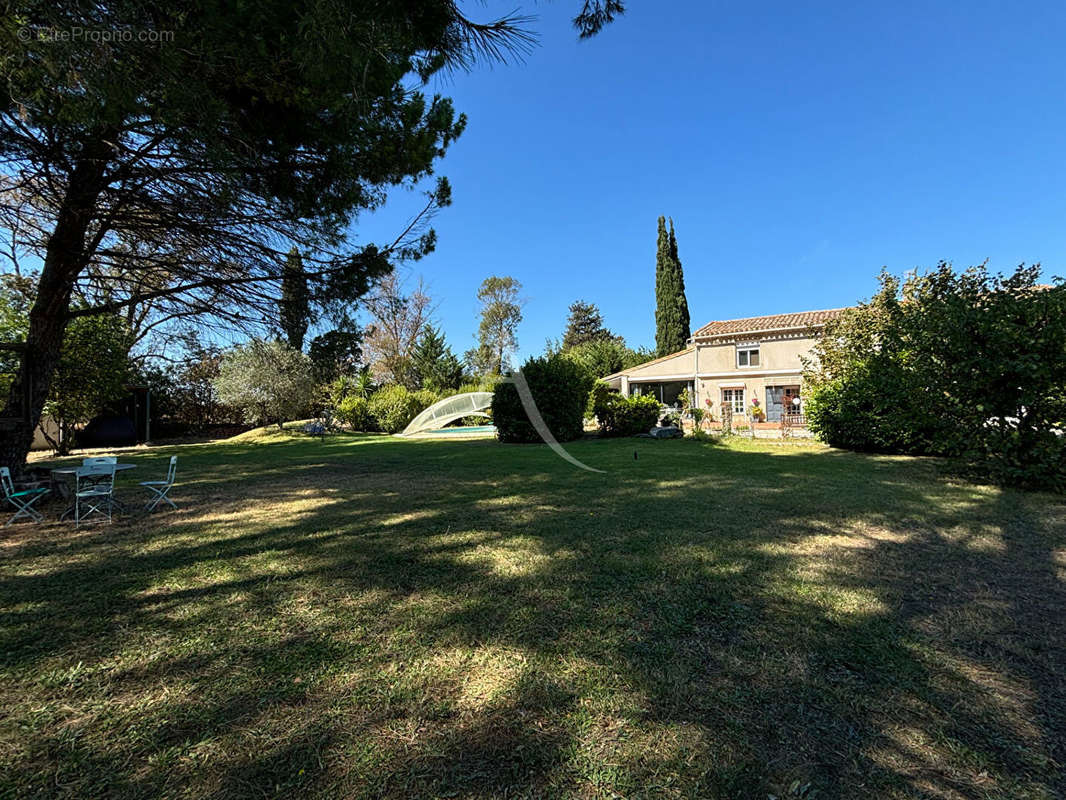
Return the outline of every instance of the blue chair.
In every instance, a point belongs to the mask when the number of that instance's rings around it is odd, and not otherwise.
[[[39,523],[43,521],[43,515],[31,507],[50,491],[46,488],[37,488],[20,491],[16,491],[11,476],[10,470],[6,467],[0,467],[0,481],[7,501],[16,507],[17,511],[5,524],[5,528],[19,518],[25,516]]]

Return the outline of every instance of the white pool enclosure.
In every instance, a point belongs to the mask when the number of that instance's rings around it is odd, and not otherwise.
[[[447,397],[430,406],[416,416],[400,435],[407,436],[438,430],[458,419],[469,416],[477,416],[488,417],[487,410],[491,407],[492,392],[471,392]]]

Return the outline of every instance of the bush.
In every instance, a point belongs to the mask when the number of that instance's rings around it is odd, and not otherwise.
[[[423,390],[412,392],[402,385],[390,385],[381,388],[370,397],[368,405],[369,412],[374,422],[379,429],[387,433],[399,433],[422,411],[438,399],[437,395],[431,391]]]
[[[613,392],[598,394],[594,410],[602,433],[608,436],[630,436],[640,433],[647,433],[658,421],[660,413],[660,403],[649,395],[626,397]]]
[[[935,454],[933,441],[936,437],[928,426],[919,422],[918,409],[913,408],[902,392],[892,389],[888,384],[893,381],[890,371],[886,369],[873,374],[861,370],[811,386],[805,401],[804,410],[810,430],[820,439],[831,446],[866,452],[914,454]]]
[[[597,419],[597,410],[605,408],[605,405],[611,397],[616,397],[621,396],[616,392],[612,391],[608,385],[602,381],[597,380],[590,391],[587,402],[585,412],[585,419],[590,420]]]
[[[344,397],[335,406],[335,416],[342,423],[357,431],[368,431],[374,429],[374,419],[371,413],[369,403],[366,398],[352,394]]]
[[[1062,431],[1066,410],[1066,284],[1039,286],[1039,268],[1019,268],[1011,277],[991,277],[982,266],[957,273],[944,263],[930,274],[909,276],[903,283],[883,273],[881,291],[870,300],[830,323],[816,346],[804,380],[808,387],[805,410],[810,428],[830,445],[859,450],[951,457],[968,473],[999,483],[1066,491],[1066,437]]]
[[[571,360],[559,355],[529,359],[521,370],[541,418],[558,441],[569,441],[580,437],[583,433],[584,412],[594,380],[584,369]],[[541,438],[526,413],[515,385],[508,382],[498,384],[493,393],[492,416],[500,440],[506,442],[540,442]]]

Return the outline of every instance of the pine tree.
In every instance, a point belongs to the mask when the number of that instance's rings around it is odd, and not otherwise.
[[[565,351],[589,342],[612,338],[612,334],[604,327],[602,315],[596,305],[579,300],[569,306],[569,318],[562,342],[562,349]]]
[[[280,326],[289,345],[297,350],[302,350],[305,335],[309,324],[310,314],[310,300],[307,279],[299,249],[293,248],[289,253],[283,268],[281,286],[281,295],[278,301]]]
[[[656,342],[657,356],[665,356],[683,349],[690,335],[690,318],[684,290],[684,282],[672,220],[668,233],[665,218],[660,216],[658,220],[658,235],[656,269]]]
[[[423,388],[438,391],[456,389],[461,385],[463,376],[462,365],[446,342],[445,335],[437,328],[427,325],[422,336],[412,354],[413,365],[419,376]]]

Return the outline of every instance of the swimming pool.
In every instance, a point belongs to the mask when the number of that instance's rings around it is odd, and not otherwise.
[[[482,425],[480,426],[469,426],[444,428],[436,430],[425,431],[414,435],[410,438],[435,437],[464,436],[494,436],[496,432],[495,426],[491,425]]]

